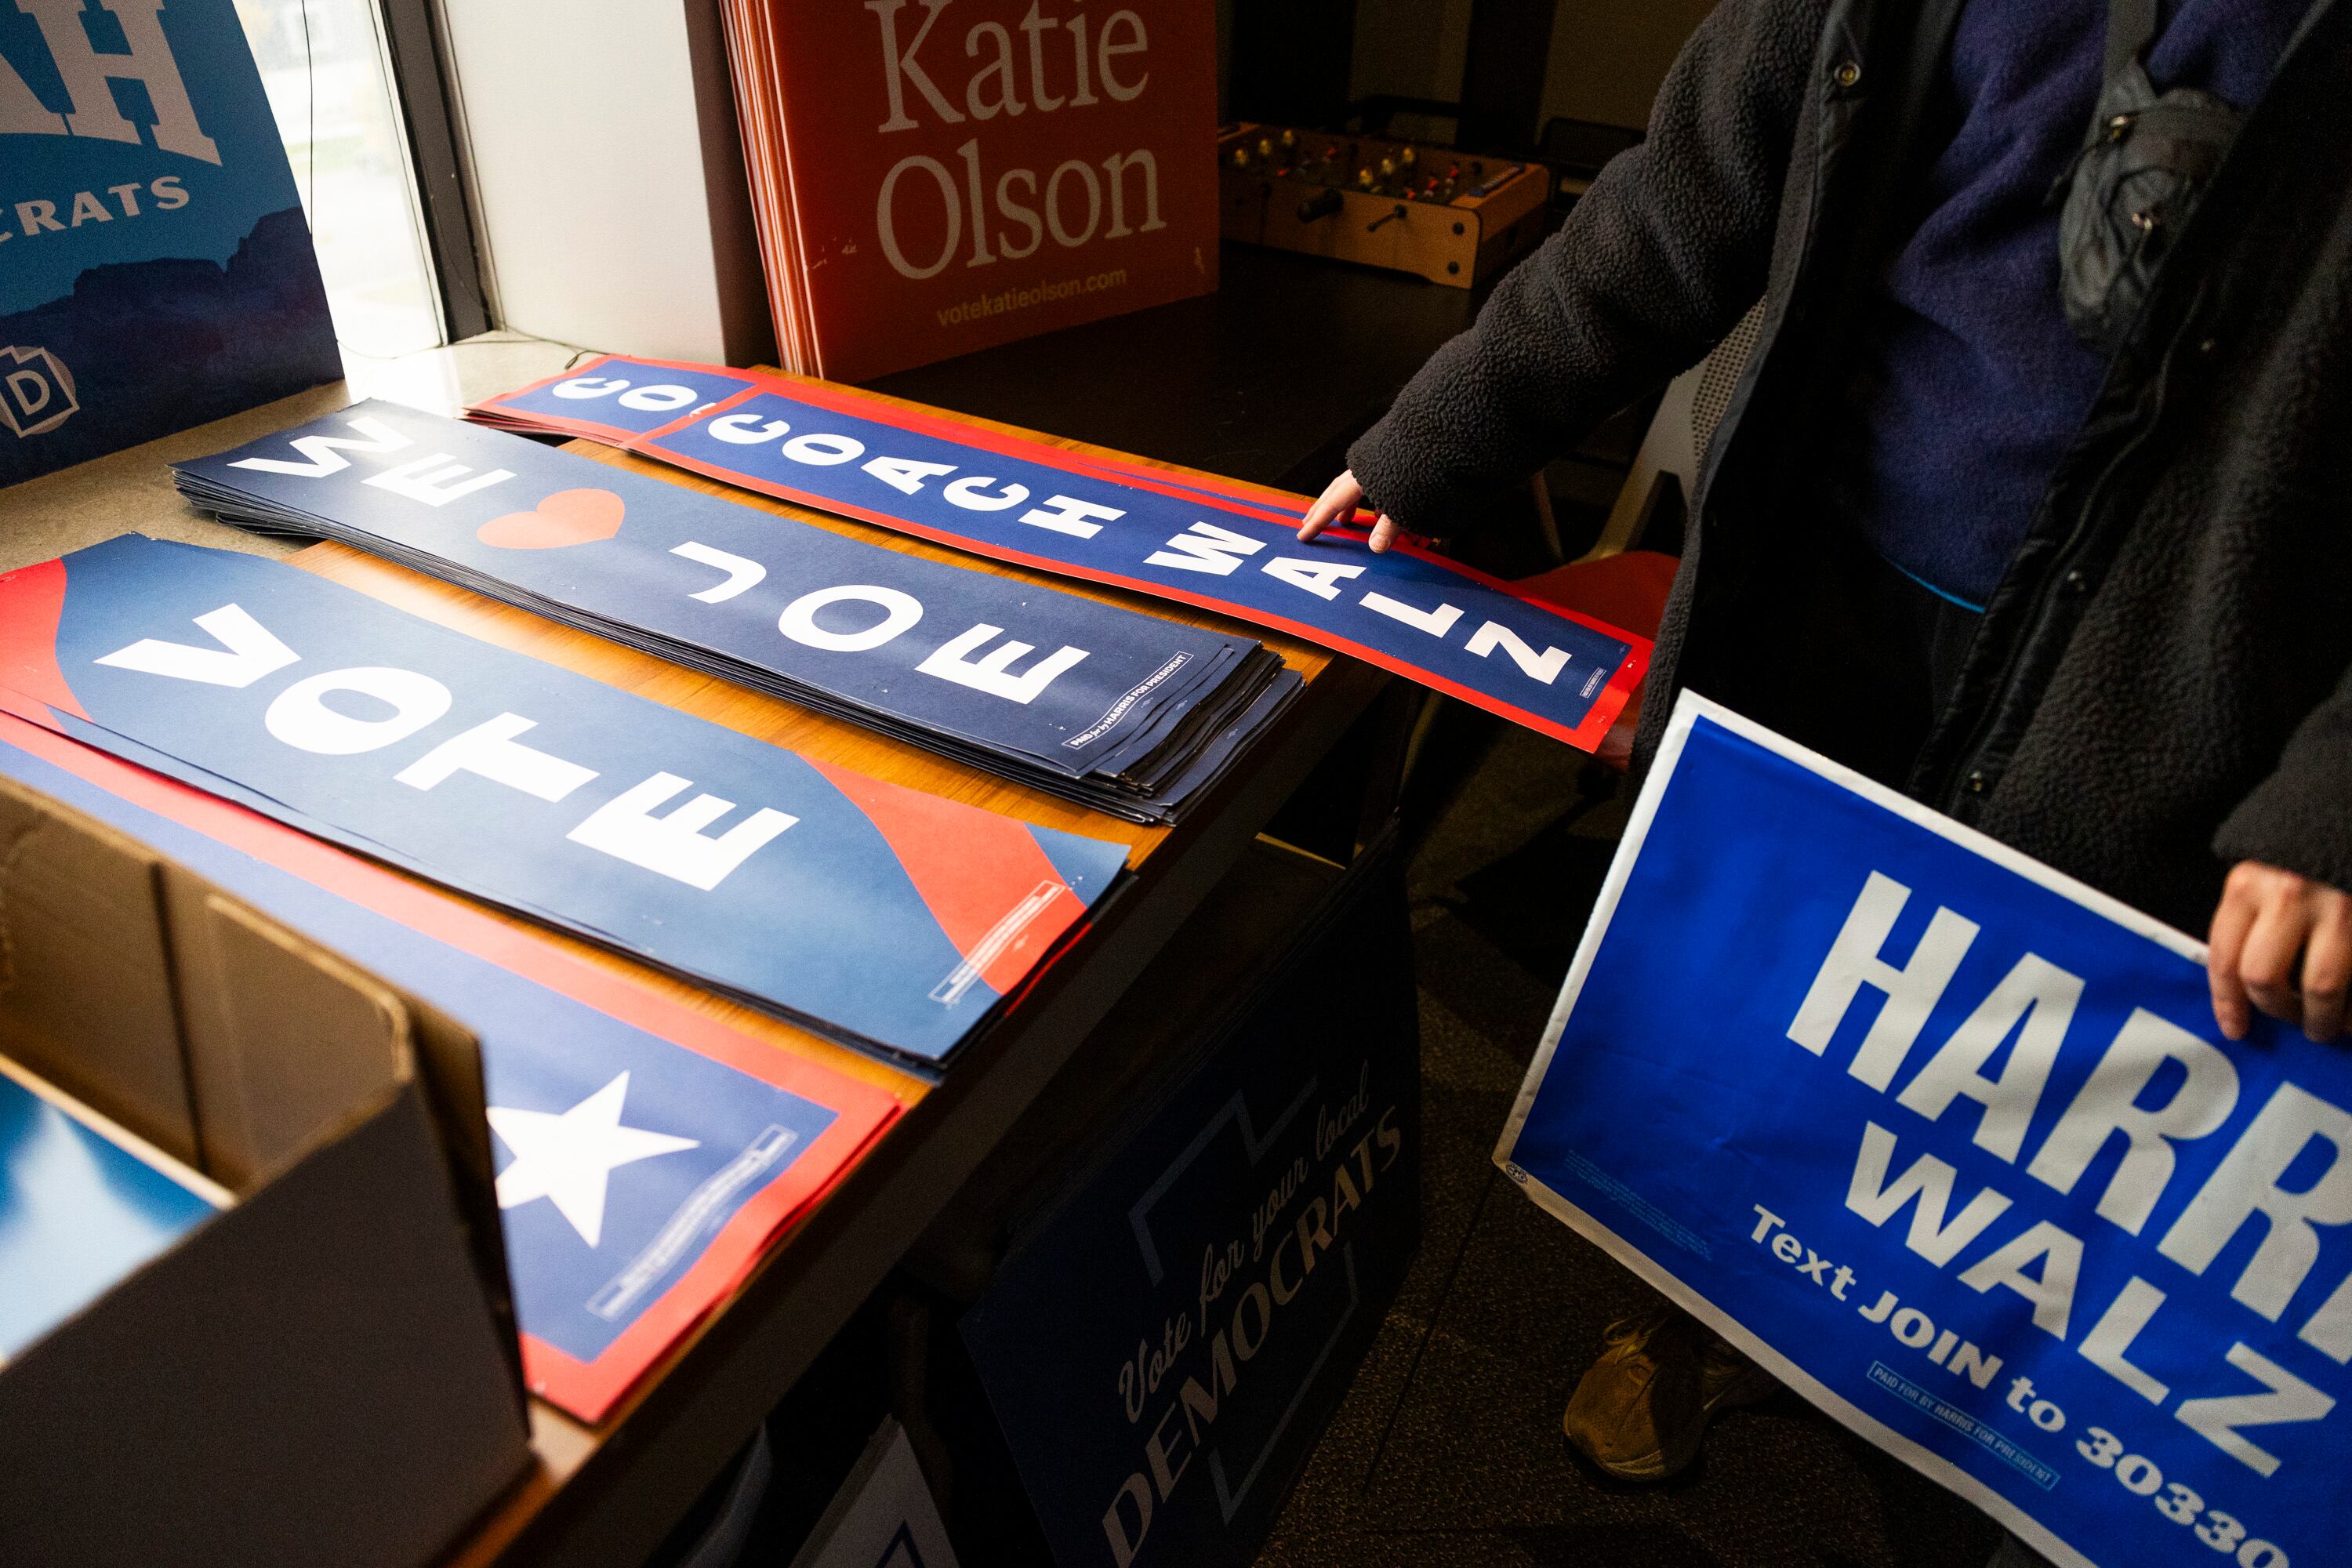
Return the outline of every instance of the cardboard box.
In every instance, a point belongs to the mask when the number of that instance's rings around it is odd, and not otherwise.
[[[435,1557],[529,1467],[527,1416],[475,1039],[466,1030],[137,842],[39,794],[0,779],[0,1051],[230,1190],[237,1200],[0,1370],[0,1557],[14,1567],[96,1563],[415,1565]]]

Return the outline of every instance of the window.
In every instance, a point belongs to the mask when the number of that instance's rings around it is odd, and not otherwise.
[[[285,145],[309,222],[339,340],[347,359],[384,359],[439,345],[446,340],[439,299],[375,0],[235,0]]]

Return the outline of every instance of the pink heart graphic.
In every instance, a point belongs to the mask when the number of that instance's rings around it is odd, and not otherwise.
[[[543,499],[533,510],[507,514],[487,522],[478,530],[477,538],[486,544],[507,549],[551,549],[613,538],[622,525],[625,503],[617,494],[603,489],[576,489],[555,492]]]

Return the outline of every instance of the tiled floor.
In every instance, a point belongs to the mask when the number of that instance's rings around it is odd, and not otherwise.
[[[1572,1457],[1559,1433],[1559,1412],[1609,1321],[1644,1304],[1644,1288],[1512,1190],[1488,1159],[1610,851],[1622,807],[1604,803],[1578,815],[1578,760],[1555,744],[1516,730],[1502,736],[1415,858],[1413,889],[1428,1135],[1423,1247],[1374,1349],[1285,1510],[1259,1568],[1979,1568],[1999,1534],[1978,1512],[1863,1443],[1789,1394],[1719,1422],[1694,1471],[1660,1488],[1612,1483]]]

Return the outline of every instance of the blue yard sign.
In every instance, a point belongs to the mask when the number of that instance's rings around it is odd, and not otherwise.
[[[960,1330],[1059,1568],[1243,1568],[1255,1562],[1286,1496],[1374,1336],[1419,1239],[1421,1154],[1418,1044],[1395,864],[1369,853],[1331,900],[1320,932],[1254,982],[1263,995],[1130,1131],[1108,1136],[1099,1163],[1071,1162],[1087,1174],[1048,1198]]]
[[[533,608],[553,606],[569,619],[884,729],[1074,780],[1144,757],[1257,648],[1251,639],[1193,626],[980,570],[920,558],[479,426],[373,400],[226,453],[178,465],[181,479],[240,510],[319,521],[319,531]]]
[[[0,1366],[104,1295],[121,1279],[173,1247],[184,1235],[230,1202],[226,1194],[4,1058],[0,1058]]]
[[[233,0],[24,0],[0,6],[0,487],[283,396],[342,374],[332,323],[288,159]]]
[[[2352,1452],[2342,1399],[2352,1338],[2352,1055],[2265,1023],[2243,1044],[2222,1039],[2210,1015],[2200,945],[2177,931],[1699,700],[1683,699],[1496,1156],[1532,1198],[1735,1341],[1804,1396],[1909,1464],[1967,1496],[2061,1563],[2315,1565],[2338,1562]]]

